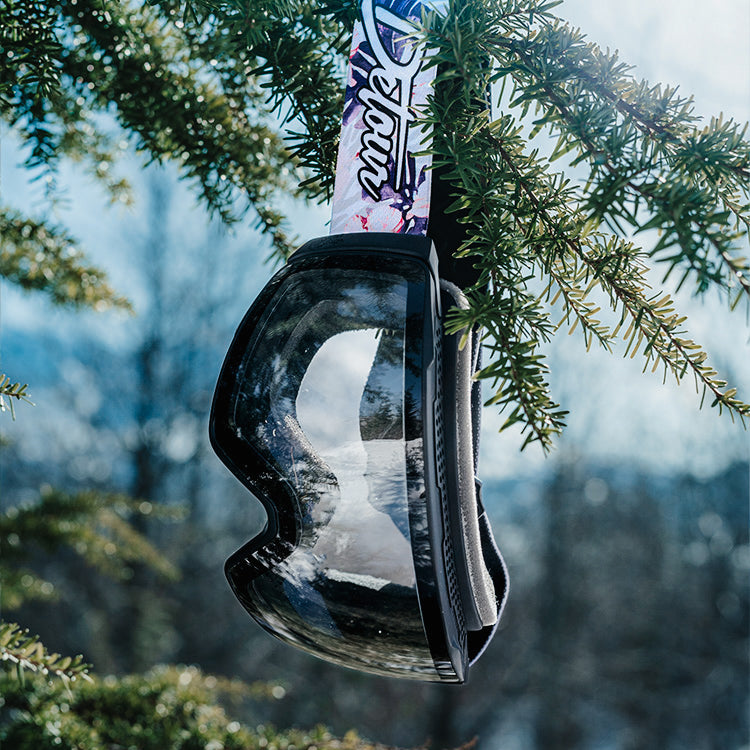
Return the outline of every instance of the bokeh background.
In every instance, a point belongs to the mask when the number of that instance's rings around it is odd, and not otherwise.
[[[455,747],[477,736],[481,748],[515,749],[748,748],[748,680],[750,439],[746,430],[704,405],[689,382],[678,388],[642,371],[639,361],[590,351],[580,337],[563,335],[548,347],[553,396],[571,411],[567,431],[550,457],[533,446],[521,453],[519,433],[497,433],[502,417],[485,409],[481,465],[485,503],[510,570],[511,595],[500,631],[465,687],[420,685],[364,676],[325,664],[279,644],[254,625],[236,603],[223,578],[222,563],[263,521],[257,504],[222,467],[207,445],[207,418],[213,385],[234,327],[274,269],[264,262],[268,245],[249,227],[228,231],[210,220],[169,167],[143,168],[134,154],[121,167],[136,187],[137,201],[130,209],[114,207],[72,166],[58,175],[68,197],[56,210],[136,308],[137,316],[64,312],[6,285],[2,286],[0,352],[3,370],[29,381],[36,408],[20,405],[16,421],[1,424],[8,443],[0,451],[0,504],[4,507],[36,498],[41,485],[125,491],[148,500],[187,507],[188,520],[143,529],[184,571],[179,583],[162,582],[144,572],[117,586],[89,574],[71,554],[38,560],[65,595],[61,602],[27,608],[16,615],[56,651],[83,652],[99,673],[137,671],[160,662],[196,663],[207,671],[283,685],[272,701],[249,702],[238,709],[247,722],[305,726],[323,723],[342,733],[354,727],[367,738],[403,746]],[[694,94],[697,113],[750,120],[750,6],[746,0],[627,0],[566,0],[557,12],[635,66],[635,75]],[[750,399],[750,329],[743,309],[732,314],[719,294],[696,300],[687,289],[677,295],[692,334],[710,351],[715,366]],[[11,134],[0,135],[0,187],[5,201],[28,207],[41,202],[44,185],[30,182]],[[301,240],[327,233],[328,208],[291,205],[287,206]]]

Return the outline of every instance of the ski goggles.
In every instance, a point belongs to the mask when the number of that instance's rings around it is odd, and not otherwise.
[[[224,572],[241,604],[263,628],[288,643],[340,665],[380,675],[460,683],[493,634],[505,599],[508,579],[482,506],[474,469],[478,409],[471,374],[475,369],[478,343],[460,348],[458,336],[442,333],[443,310],[466,302],[457,288],[439,280],[434,245],[424,236],[366,233],[333,236],[312,241],[301,247],[265,287],[240,324],[225,360],[215,392],[210,425],[211,444],[224,463],[261,502],[268,516],[265,528],[227,560]]]

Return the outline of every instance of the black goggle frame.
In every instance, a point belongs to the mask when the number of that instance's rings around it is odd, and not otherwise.
[[[333,236],[314,240],[300,248],[262,291],[241,322],[228,353],[217,384],[210,421],[210,438],[215,451],[240,481],[258,498],[269,516],[265,531],[229,557],[224,568],[230,585],[243,606],[265,629],[297,646],[347,666],[385,674],[453,682],[464,682],[469,664],[477,658],[493,634],[496,624],[477,625],[471,594],[476,582],[467,567],[466,538],[462,527],[457,470],[452,461],[463,442],[472,439],[457,425],[455,384],[444,385],[443,373],[455,379],[455,361],[443,362],[443,357],[456,358],[457,340],[442,334],[443,306],[437,256],[431,240],[423,236],[365,233]],[[331,269],[385,269],[410,279],[407,303],[405,390],[419,396],[420,412],[405,417],[406,437],[418,433],[423,445],[423,477],[411,477],[412,489],[421,484],[421,492],[409,494],[409,513],[412,550],[422,622],[435,672],[433,676],[393,668],[383,669],[326,652],[315,639],[304,632],[285,634],[272,626],[250,592],[252,581],[285,560],[300,542],[299,509],[292,486],[283,477],[269,470],[268,459],[246,441],[235,423],[236,377],[269,304],[288,279],[299,272]],[[478,533],[481,537],[479,554],[494,583],[495,601],[491,603],[500,615],[507,589],[507,574],[477,496]]]

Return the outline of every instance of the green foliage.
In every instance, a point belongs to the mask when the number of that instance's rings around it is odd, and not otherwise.
[[[15,0],[0,0],[0,53],[5,59],[3,67],[4,74],[0,75],[0,98],[5,101],[12,89],[14,81],[29,92],[29,105],[39,104],[44,97],[49,95],[60,85],[59,72],[55,61],[61,56],[62,47],[55,32],[58,14],[48,4],[19,2]]]
[[[735,290],[739,295],[750,293],[747,260],[737,257],[737,244],[748,221],[748,186],[750,179],[750,143],[744,139],[748,127],[718,117],[702,128],[690,98],[680,97],[676,88],[651,85],[630,76],[631,68],[618,60],[616,53],[606,53],[584,39],[583,33],[555,20],[541,24],[534,36],[505,37],[498,28],[483,41],[497,63],[497,77],[507,77],[514,86],[514,106],[520,106],[525,116],[528,107],[535,107],[536,127],[548,129],[558,140],[550,161],[570,152],[574,155],[573,164],[584,163],[589,171],[586,193],[579,198],[587,215],[606,222],[616,232],[658,229],[660,238],[650,252],[668,265],[667,277],[675,268],[683,271],[679,286],[691,277],[701,292],[715,283]]]
[[[21,628],[14,623],[0,622],[0,662],[16,666],[18,678],[18,689],[23,690],[25,686],[24,670],[46,676],[53,676],[59,679],[67,686],[79,678],[88,679],[88,665],[84,663],[81,656],[70,657],[48,652],[38,638],[30,635],[28,631]],[[4,676],[0,672],[0,681],[12,679]]]
[[[542,347],[562,327],[581,330],[587,349],[595,341],[612,352],[622,337],[626,356],[642,355],[645,366],[680,380],[690,374],[704,399],[744,421],[750,409],[706,362],[706,354],[691,340],[667,292],[651,288],[648,273],[655,264],[665,265],[665,278],[679,272],[678,288],[690,280],[698,293],[715,286],[727,290],[733,305],[750,300],[750,268],[742,253],[749,226],[750,150],[743,126],[717,118],[700,127],[691,103],[674,90],[636,80],[615,54],[605,53],[552,13],[560,3],[553,0],[453,0],[445,17],[427,13],[421,33],[437,53],[431,64],[439,65],[438,88],[421,122],[437,125],[431,147],[436,165],[447,169],[455,200],[451,209],[467,226],[468,238],[457,254],[470,256],[482,273],[466,312],[455,311],[449,325],[453,331],[472,324],[483,328],[490,361],[478,376],[494,383],[495,391],[489,402],[510,413],[504,425],[522,424],[525,443],[538,442],[547,450],[564,425],[565,413],[550,396]],[[196,28],[224,29],[232,55],[254,58],[278,107],[295,115],[292,143],[299,160],[317,177],[316,189],[327,196],[333,179],[335,142],[340,124],[340,75],[356,3],[346,0],[318,4],[314,23],[306,0],[268,0],[250,5],[222,0],[186,0],[185,19]],[[486,91],[504,92],[496,120],[487,116]],[[556,144],[548,157],[539,152],[540,132],[551,136]],[[300,86],[300,78],[309,76],[310,61],[315,62],[315,86]],[[645,240],[658,233],[652,247],[640,247],[631,240],[641,232]],[[602,305],[610,307],[615,321],[608,324],[600,313]],[[154,2],[164,10],[175,7],[169,2]],[[585,169],[585,183],[576,182]]]
[[[296,192],[296,164],[279,138],[265,95],[252,71],[251,61],[227,54],[228,40],[225,33],[205,33],[181,22],[175,7],[158,10],[138,1],[64,0],[50,3],[39,0],[0,0],[0,114],[24,142],[27,168],[45,174],[53,187],[57,165],[64,157],[84,163],[117,200],[128,195],[128,185],[114,174],[114,164],[122,149],[123,133],[151,161],[174,160],[184,176],[194,183],[206,205],[228,222],[239,219],[250,206],[255,209],[260,227],[269,234],[276,254],[287,255],[290,245],[281,213],[273,206],[278,194]],[[119,132],[100,125],[98,113],[114,113],[123,130]]]
[[[322,3],[311,0],[267,0],[250,3],[223,2],[219,0],[200,0],[185,3],[185,21],[203,33],[220,37],[227,41],[223,54],[244,60],[258,78],[264,91],[281,116],[283,123],[292,123],[286,135],[293,154],[310,175],[302,184],[312,196],[327,198],[331,197],[343,101],[343,62],[348,55],[355,4],[345,1]],[[183,3],[163,0],[152,3],[169,14]]]
[[[12,381],[6,374],[0,374],[0,411],[4,411],[9,410],[13,418],[15,418],[15,410],[14,401],[24,401],[31,404],[28,394],[28,385]]]
[[[58,226],[26,218],[16,210],[0,208],[0,275],[24,289],[45,292],[57,304],[79,307],[91,307],[98,310],[114,307],[130,310],[128,301],[117,295],[107,283],[103,272],[84,263],[83,255],[71,238]]]
[[[539,347],[563,326],[581,329],[587,349],[594,341],[612,351],[619,334],[626,343],[625,356],[642,355],[645,366],[680,380],[690,374],[705,399],[745,421],[750,409],[706,362],[706,353],[690,339],[668,293],[651,289],[647,274],[650,259],[667,262],[667,277],[677,267],[684,273],[679,286],[691,277],[698,292],[720,285],[738,298],[750,298],[746,261],[739,254],[750,194],[750,147],[736,123],[717,120],[698,131],[690,103],[673,91],[635,81],[615,56],[605,54],[550,12],[557,3],[534,0],[475,0],[451,4],[446,18],[432,13],[426,20],[427,40],[439,50],[432,63],[440,66],[439,84],[425,121],[437,125],[432,147],[437,165],[447,168],[455,200],[451,208],[469,228],[468,238],[458,252],[471,257],[482,274],[467,312],[455,311],[449,323],[453,331],[472,324],[484,328],[491,361],[477,377],[492,379],[497,392],[489,401],[512,411],[504,426],[520,422],[527,434],[524,445],[536,440],[546,449],[564,424],[564,412],[552,401],[545,378],[547,368]],[[511,96],[495,120],[488,117],[482,94],[492,86],[509,87]],[[554,171],[551,163],[564,155],[572,155],[571,166],[585,165],[590,173],[582,188],[567,170]],[[633,245],[628,235],[657,229],[661,236],[650,251]],[[558,139],[549,158],[541,154],[532,139],[543,129]],[[613,328],[599,320],[600,304],[605,301],[617,317]],[[531,112],[535,117],[530,135],[524,129]],[[551,317],[554,306],[561,307],[556,325]]]
[[[0,723],[0,744],[19,750],[42,750],[56,748],[83,750],[98,750],[105,747],[136,747],[140,750],[191,750],[200,748],[219,750],[386,750],[384,746],[370,744],[350,732],[342,739],[333,738],[323,727],[307,732],[296,730],[279,731],[269,726],[247,727],[230,718],[217,702],[223,694],[236,697],[261,695],[268,689],[261,686],[248,686],[203,674],[195,667],[158,667],[145,674],[122,677],[95,677],[86,682],[79,682],[74,692],[66,691],[63,685],[36,678],[28,679],[25,688],[9,677],[0,678],[0,712],[5,718]]]
[[[125,580],[133,576],[133,564],[143,564],[170,581],[178,577],[177,569],[130,523],[135,518],[176,518],[182,515],[179,510],[164,508],[119,495],[88,491],[69,494],[48,488],[43,490],[37,503],[17,508],[11,507],[0,515],[0,577],[3,582],[0,604],[5,609],[15,609],[28,599],[53,600],[57,593],[53,584],[40,578],[31,570],[20,566],[29,561],[34,553],[41,551],[49,553],[64,549],[71,550],[100,572],[116,580]]]

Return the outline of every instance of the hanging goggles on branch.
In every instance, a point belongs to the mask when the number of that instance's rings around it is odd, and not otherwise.
[[[467,303],[455,281],[462,283],[446,245],[451,235],[442,213],[430,212],[432,171],[429,156],[415,156],[425,135],[414,123],[414,110],[424,105],[434,77],[434,68],[424,71],[425,50],[408,38],[424,7],[419,2],[361,0],[361,16],[355,26],[333,204],[332,236],[307,242],[270,281],[241,322],[223,365],[215,393],[210,428],[213,448],[228,467],[262,503],[269,517],[265,529],[228,559],[225,568],[232,589],[246,610],[268,631],[287,642],[337,664],[381,675],[435,681],[462,682],[494,632],[507,594],[507,576],[482,506],[475,474],[481,397],[471,377],[478,367],[479,337],[460,349],[459,336],[442,333],[444,311]]]

